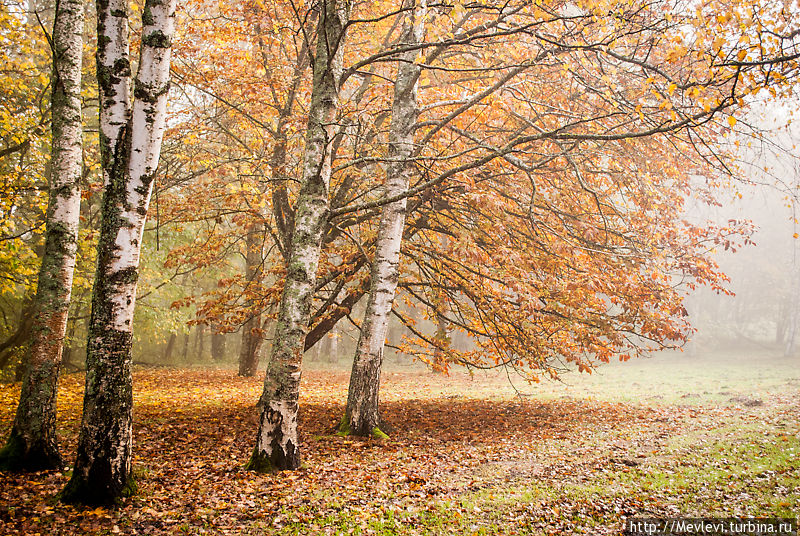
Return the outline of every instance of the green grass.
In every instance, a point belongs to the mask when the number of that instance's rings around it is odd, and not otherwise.
[[[787,395],[797,394],[800,383],[800,362],[766,353],[745,356],[721,353],[701,358],[678,354],[659,354],[651,358],[604,365],[591,375],[566,374],[562,381],[528,385],[520,378],[511,380],[519,390],[539,400],[569,398],[656,405],[741,407],[743,402],[752,401],[754,406],[741,408],[752,415],[749,421],[727,414],[725,422],[710,422],[708,428],[672,434],[662,449],[632,467],[617,464],[591,472],[581,482],[531,478],[492,486],[443,501],[432,497],[427,509],[419,511],[388,511],[364,525],[352,511],[342,511],[339,516],[316,520],[314,524],[342,534],[496,534],[591,533],[596,526],[618,524],[621,514],[678,513],[688,516],[729,516],[796,517],[800,503],[800,422],[783,419],[766,405],[783,396],[776,404],[784,404]],[[503,398],[515,393],[504,373],[478,373],[472,384],[441,382],[438,395],[448,397]],[[598,434],[598,453],[609,455],[610,434]]]
[[[520,525],[520,533],[525,533],[525,528],[558,528],[546,514],[558,512],[562,526],[566,524],[574,534],[583,531],[590,533],[594,526],[615,523],[621,513],[612,507],[632,500],[646,508],[636,514],[647,514],[647,508],[689,516],[706,517],[710,516],[725,517],[730,516],[795,518],[800,506],[800,430],[797,426],[784,430],[774,427],[740,427],[728,426],[715,429],[701,438],[697,432],[673,438],[667,452],[652,463],[645,463],[638,467],[617,467],[613,470],[597,472],[580,484],[531,480],[511,486],[500,486],[462,497],[459,510],[468,513],[454,525],[462,529],[480,523],[488,534],[493,534],[493,528],[526,505],[535,505],[526,524]],[[565,504],[571,508],[571,512],[557,506]]]
[[[46,504],[88,534],[107,533],[111,523],[152,534],[305,534],[411,535],[594,534],[618,530],[624,516],[727,516],[797,517],[800,503],[800,361],[762,353],[747,355],[717,354],[700,359],[682,355],[664,355],[601,367],[595,374],[568,374],[562,382],[516,383],[527,395],[518,400],[504,373],[476,373],[473,379],[458,370],[450,377],[398,369],[386,371],[381,395],[396,412],[406,408],[431,408],[428,414],[408,414],[420,427],[397,430],[388,441],[366,441],[338,437],[329,429],[344,410],[346,374],[305,375],[304,394],[321,425],[306,431],[304,468],[294,474],[253,475],[239,470],[251,446],[254,418],[251,411],[261,387],[260,381],[176,371],[142,372],[137,379],[137,429],[154,437],[140,442],[134,470],[144,489],[110,520],[78,515],[58,504]],[[6,504],[26,507],[7,515],[15,520],[37,511],[36,531],[48,533],[42,489],[56,490],[63,485],[63,475],[36,475],[8,482]],[[81,380],[67,377],[70,388],[59,397],[70,422],[78,423]],[[435,436],[424,417],[455,407],[452,418],[435,421],[463,435]],[[483,433],[481,409],[494,410],[492,419],[506,419],[519,425]],[[517,407],[529,410],[533,426],[513,412]],[[77,427],[63,437],[74,445]],[[464,401],[479,398],[499,401],[487,404]],[[467,425],[475,414],[480,418],[474,429]],[[8,389],[0,393],[10,400],[16,395]],[[166,437],[189,440],[157,443]],[[741,400],[762,400],[750,407]]]
[[[700,357],[693,357],[679,352],[657,353],[650,357],[600,365],[592,374],[572,372],[562,375],[561,381],[543,380],[539,383],[528,384],[523,377],[512,374],[510,378],[515,387],[522,392],[538,399],[570,398],[654,404],[694,405],[699,404],[727,404],[735,397],[760,398],[787,391],[796,391],[800,386],[800,360],[762,351],[753,354],[717,353]],[[514,393],[505,372],[476,372],[475,388],[462,393],[467,396],[482,397]],[[460,392],[457,386],[451,389],[444,388],[442,395],[457,396]],[[465,373],[456,371],[455,375]]]

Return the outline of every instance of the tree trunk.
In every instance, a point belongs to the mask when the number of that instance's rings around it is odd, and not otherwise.
[[[202,324],[197,324],[195,332],[195,341],[194,354],[192,362],[197,363],[203,361],[205,356],[205,344],[204,346],[205,338],[204,340],[205,326]]]
[[[360,436],[384,435],[379,428],[379,390],[381,366],[389,319],[395,295],[399,272],[400,249],[406,216],[407,199],[403,198],[382,207],[374,259],[371,270],[371,285],[364,319],[351,373],[345,418],[340,431]],[[414,127],[418,116],[417,84],[421,68],[415,61],[419,51],[412,50],[402,54],[398,61],[398,71],[394,87],[394,99],[390,124],[387,175],[383,196],[390,198],[403,193],[408,189],[412,153],[414,149]],[[423,37],[426,0],[418,0],[414,10],[408,12],[402,43],[408,45],[420,43]]]
[[[327,343],[325,353],[325,361],[332,364],[338,362],[339,342],[340,335],[334,327],[329,334],[324,338]]]
[[[437,328],[434,337],[436,345],[434,349],[433,360],[431,371],[435,373],[444,373],[448,368],[446,348],[450,346],[451,342],[450,333],[450,326],[446,316],[447,306],[444,296],[441,296],[436,305],[442,309],[436,310],[436,324]]]
[[[213,361],[218,363],[224,360],[225,354],[225,334],[218,332],[216,328],[212,328],[211,335],[211,357]]]
[[[21,309],[16,331],[0,344],[0,370],[5,369],[18,353],[19,348],[24,345],[29,339],[34,319],[33,308],[33,304],[27,297]]]
[[[175,0],[147,0],[142,11],[142,35],[139,69],[135,82],[135,102],[131,107],[129,86],[130,78],[128,14],[127,2],[120,0],[97,0],[98,32],[97,70],[100,89],[100,142],[105,191],[87,349],[87,369],[83,414],[73,475],[62,493],[63,501],[88,504],[112,504],[135,490],[130,474],[132,443],[132,391],[131,360],[132,329],[142,236],[165,127],[171,43],[174,28]]]
[[[294,226],[294,214],[289,202],[287,185],[289,181],[286,169],[287,143],[287,124],[291,118],[297,94],[303,79],[303,72],[308,64],[308,52],[307,45],[304,41],[297,58],[291,86],[289,88],[285,100],[279,110],[278,122],[274,134],[274,145],[270,161],[272,179],[269,183],[272,190],[272,210],[278,237],[278,246],[285,260],[288,259],[292,230]],[[261,312],[252,311],[251,316],[243,326],[239,360],[239,376],[250,377],[255,375],[258,368],[263,338],[263,322]],[[247,233],[246,249],[246,279],[249,284],[261,283],[263,275],[263,241],[264,227],[263,222],[255,222]],[[261,26],[257,24],[255,28],[260,48],[263,52],[266,47]],[[263,58],[266,65],[269,60],[268,56],[264,53]]]
[[[443,277],[437,277],[438,280],[433,290],[434,294],[433,303],[435,307],[436,329],[433,339],[435,345],[431,367],[431,372],[436,373],[444,373],[448,370],[447,351],[451,344],[451,330],[447,315],[450,310],[447,293],[443,286],[445,282]],[[442,235],[442,247],[446,249],[449,245],[449,237],[446,235]]]
[[[260,351],[262,340],[260,324],[262,316],[258,315],[251,318],[244,324],[243,329],[239,360],[239,376],[246,377],[253,377],[257,371],[260,359]]]
[[[778,308],[775,320],[775,336],[774,341],[776,345],[782,345],[784,341],[788,325],[787,317],[788,305],[788,298],[781,301],[784,303],[780,303]]]
[[[262,326],[262,314],[254,312],[243,325],[239,359],[239,376],[246,377],[251,377],[255,375],[259,366],[261,344],[263,339],[261,332]],[[262,256],[263,238],[263,225],[254,223],[248,231],[246,239],[245,266],[245,273],[247,284],[252,285],[260,284],[263,272],[263,260]]]
[[[798,304],[794,299],[790,305],[786,330],[784,336],[784,357],[790,357],[794,355],[796,350],[796,344],[798,321]]]
[[[182,360],[184,363],[188,361],[189,348],[190,344],[190,333],[188,330],[183,336]]]
[[[170,361],[177,337],[177,334],[171,333],[166,346],[163,353],[162,362],[166,364]]]
[[[297,411],[302,359],[321,246],[322,236],[328,214],[328,193],[331,171],[331,144],[336,127],[335,122],[338,105],[338,84],[341,73],[344,34],[349,13],[349,2],[340,0],[322,0],[321,4],[313,69],[313,82],[306,136],[301,187],[298,197],[285,283],[278,314],[270,361],[260,402],[261,412],[257,439],[248,468],[260,472],[276,469],[294,469],[300,465],[300,455],[297,440]]]
[[[45,249],[39,274],[31,336],[19,405],[7,443],[0,453],[0,470],[30,470],[61,469],[62,463],[56,436],[56,397],[76,256],[81,194],[79,182],[82,170],[81,74],[84,18],[83,2],[73,0],[62,0],[56,4],[52,39],[53,53],[52,136],[50,200],[47,213]]]

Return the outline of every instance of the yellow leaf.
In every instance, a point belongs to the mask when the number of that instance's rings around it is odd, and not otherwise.
[[[674,93],[677,88],[677,84],[673,82],[673,83],[670,84],[668,88],[668,94],[671,95]]]
[[[730,127],[732,127],[736,125],[737,121],[735,117],[731,116],[729,116],[728,119],[728,123]]]

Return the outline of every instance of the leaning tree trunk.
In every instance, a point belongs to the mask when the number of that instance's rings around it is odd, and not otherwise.
[[[170,335],[162,356],[162,363],[167,364],[171,359],[177,337],[175,333],[170,334]]]
[[[298,196],[286,277],[276,324],[270,361],[259,405],[261,411],[258,434],[248,468],[260,472],[276,469],[294,469],[300,465],[300,455],[297,440],[297,412],[302,359],[321,246],[322,236],[328,212],[328,193],[331,171],[331,144],[335,130],[335,118],[338,106],[338,83],[341,73],[343,43],[350,3],[345,0],[322,0],[313,68],[313,82],[306,137],[301,188]]]
[[[244,377],[251,377],[255,375],[259,364],[260,350],[263,338],[261,330],[262,326],[262,313],[254,311],[243,325],[238,367],[238,375]],[[246,238],[245,267],[246,284],[256,286],[260,285],[263,274],[263,260],[262,256],[263,236],[263,226],[259,223],[254,223],[248,231]]]
[[[400,249],[406,216],[407,199],[404,197],[383,206],[379,225],[375,255],[371,270],[371,285],[364,319],[351,373],[346,412],[340,427],[341,432],[362,436],[384,436],[379,427],[379,385],[384,346],[399,274]],[[399,57],[389,135],[388,163],[384,195],[387,199],[404,193],[408,189],[411,159],[414,148],[414,126],[418,117],[417,86],[421,66],[415,62],[418,50],[410,50]],[[411,45],[420,43],[423,37],[426,0],[419,0],[414,10],[408,13],[402,44]]]
[[[132,442],[132,397],[131,356],[132,328],[142,235],[165,128],[167,94],[169,86],[170,47],[174,28],[175,0],[146,0],[142,15],[143,26],[139,69],[135,82],[135,103],[131,106],[129,93],[130,65],[128,55],[128,6],[124,0],[98,0],[98,42],[97,65],[100,94],[101,153],[105,185],[102,219],[87,349],[87,369],[83,413],[73,474],[62,494],[63,501],[90,504],[111,504],[133,491],[133,483],[130,477]]]
[[[81,194],[79,183],[82,171],[81,77],[84,15],[83,2],[75,0],[57,1],[52,38],[53,54],[52,133],[50,196],[46,222],[45,249],[39,274],[30,342],[19,405],[7,443],[0,453],[0,470],[31,470],[60,469],[62,464],[56,437],[56,397],[76,256]]]

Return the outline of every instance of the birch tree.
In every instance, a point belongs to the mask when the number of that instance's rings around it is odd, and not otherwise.
[[[175,0],[147,0],[142,13],[142,35],[139,68],[134,84],[135,101],[131,103],[130,78],[128,4],[122,0],[98,0],[97,5],[98,44],[97,68],[100,91],[100,137],[104,186],[103,210],[87,349],[87,368],[83,415],[79,436],[77,457],[72,477],[62,494],[63,501],[90,504],[110,504],[134,490],[130,475],[132,443],[132,400],[131,355],[132,329],[142,236],[165,127],[171,43],[174,30]]]
[[[335,118],[338,106],[338,91],[342,65],[343,46],[350,7],[348,0],[322,0],[320,10],[313,63],[313,82],[302,170],[301,187],[297,201],[285,283],[279,308],[270,361],[259,405],[261,409],[256,444],[247,468],[259,472],[275,469],[294,469],[300,465],[300,454],[297,439],[297,412],[302,358],[316,278],[323,232],[327,223],[328,207],[328,194],[331,172],[331,142],[336,131]]]
[[[62,464],[56,436],[56,395],[76,258],[81,193],[79,183],[82,171],[82,138],[81,77],[84,17],[83,3],[77,0],[56,1],[52,40],[53,55],[52,102],[52,134],[50,196],[47,213],[45,245],[39,275],[31,337],[22,389],[15,419],[6,445],[0,453],[0,469],[33,471],[60,468]]]
[[[402,197],[382,207],[374,258],[372,263],[369,296],[351,373],[345,419],[341,426],[341,431],[361,436],[384,435],[379,428],[378,391],[384,345],[399,275],[400,249],[406,217],[407,197]],[[414,150],[414,128],[418,117],[417,86],[422,66],[416,61],[419,51],[414,45],[422,43],[427,5],[426,0],[418,0],[406,17],[403,37],[399,44],[408,46],[408,50],[398,55],[398,70],[394,86],[394,97],[389,132],[387,176],[384,188],[384,198],[389,199],[399,196],[408,189],[412,154]]]
[[[287,127],[293,113],[304,72],[308,65],[308,47],[305,43],[299,52],[292,77],[292,81],[283,100],[275,98],[279,112],[273,137],[274,143],[270,160],[270,169],[273,177],[270,183],[272,204],[276,230],[278,235],[277,244],[285,260],[291,247],[291,238],[294,225],[294,214],[288,199],[287,154]],[[243,326],[242,343],[239,362],[239,376],[253,377],[258,369],[259,355],[263,337],[262,332],[264,327],[261,313],[253,312]],[[264,226],[263,222],[253,224],[247,235],[246,246],[246,279],[248,283],[263,283],[263,250]],[[260,25],[256,25],[259,47],[261,51],[263,64],[267,65],[270,59],[266,53]]]

